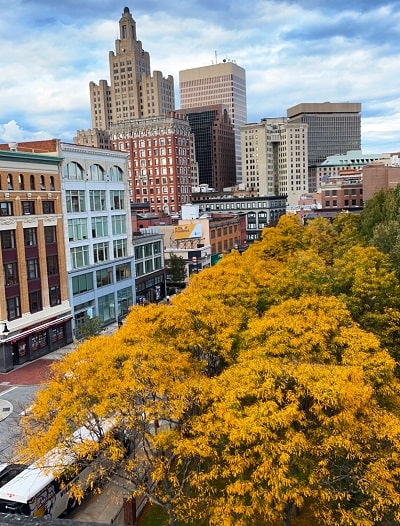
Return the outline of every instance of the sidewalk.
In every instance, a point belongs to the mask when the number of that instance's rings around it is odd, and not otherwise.
[[[59,349],[45,355],[41,357],[41,359],[58,360],[62,359],[64,355],[74,351],[80,344],[81,342],[75,340],[67,345]],[[104,328],[100,335],[112,335],[118,328],[118,323],[116,322],[111,324]],[[21,366],[22,368],[25,364]]]
[[[51,363],[55,361],[60,360],[66,355],[74,351],[81,343],[77,341],[74,341],[69,344],[34,360],[18,365],[13,369],[6,373],[0,373],[0,386],[15,385],[37,385],[43,383],[48,377]],[[104,329],[101,334],[106,335],[112,335],[118,328],[118,324],[115,322]]]

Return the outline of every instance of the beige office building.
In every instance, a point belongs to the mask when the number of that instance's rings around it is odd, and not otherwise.
[[[179,72],[180,101],[180,108],[185,109],[189,109],[219,104],[223,104],[227,106],[229,115],[234,129],[235,134],[236,182],[240,183],[242,179],[241,141],[240,130],[241,126],[245,125],[247,121],[246,80],[245,70],[239,66],[235,62],[225,61],[224,62],[207,66],[184,70]]]
[[[361,150],[361,103],[337,103],[326,102],[322,103],[302,103],[287,109],[287,116],[290,122],[297,123],[305,123],[309,125],[308,150],[308,162],[309,166],[322,163],[329,156],[343,154],[351,150]]]
[[[309,189],[307,157],[308,147],[308,125],[303,123],[290,123],[284,118],[267,118],[256,124],[247,124],[241,128],[242,140],[242,158],[243,182],[248,190],[259,196],[277,196],[288,195],[287,201],[289,206],[296,206],[300,196]]]

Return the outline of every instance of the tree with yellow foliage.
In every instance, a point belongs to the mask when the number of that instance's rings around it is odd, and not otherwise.
[[[239,361],[210,382],[204,407],[200,415],[192,418],[176,450],[180,459],[191,457],[198,462],[198,468],[191,478],[193,493],[181,515],[189,515],[192,509],[210,525],[243,526],[250,524],[265,525],[282,523],[288,526],[295,511],[307,509],[310,523],[319,525],[376,524],[395,524],[400,518],[399,476],[400,472],[400,418],[389,410],[395,402],[398,407],[397,392],[398,386],[393,374],[394,362],[379,346],[379,340],[357,328],[343,304],[333,298],[327,302],[315,297],[287,301],[275,307],[249,327],[248,348]]]
[[[396,524],[400,519],[400,418],[399,385],[395,375],[395,361],[389,355],[396,339],[400,317],[398,281],[386,257],[375,248],[363,246],[356,233],[357,222],[344,215],[330,224],[323,220],[303,227],[296,217],[283,217],[242,255],[235,251],[223,258],[217,265],[194,276],[186,290],[172,299],[171,304],[134,307],[115,336],[90,339],[54,367],[50,385],[41,390],[26,423],[28,448],[38,456],[58,444],[67,444],[72,432],[83,425],[96,426],[101,435],[102,422],[110,420],[129,437],[133,453],[125,459],[125,447],[113,433],[102,437],[98,451],[88,451],[87,444],[75,453],[97,464],[100,475],[111,476],[121,468],[134,493],[143,493],[168,511],[171,526],[196,520],[223,526],[291,524],[295,510],[309,514],[314,525],[363,526]]]
[[[110,479],[117,473],[127,479],[127,489],[137,494],[149,496],[153,502],[163,506],[168,511],[171,525],[175,523],[175,509],[184,485],[183,469],[175,463],[171,446],[174,436],[185,421],[198,405],[197,399],[202,391],[201,383],[204,378],[184,353],[145,337],[139,342],[130,340],[129,333],[122,331],[112,337],[100,337],[89,340],[81,345],[78,350],[53,366],[51,380],[47,388],[39,391],[33,411],[25,419],[25,426],[28,451],[37,458],[60,444],[68,446],[73,432],[83,426],[98,431],[100,440],[96,443],[76,442],[73,452],[81,466],[83,461],[94,463],[95,478]],[[103,424],[111,421],[113,429],[123,431],[124,440],[120,441],[120,434],[100,434]],[[78,500],[83,497],[82,488],[74,485],[71,495]],[[131,454],[126,458],[126,446],[128,442]],[[180,492],[176,491],[178,477],[181,485]],[[91,485],[95,482],[92,476]]]

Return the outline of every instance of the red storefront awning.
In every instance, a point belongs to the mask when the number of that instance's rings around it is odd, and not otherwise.
[[[31,335],[36,333],[41,332],[51,327],[56,326],[72,319],[73,317],[72,315],[68,315],[63,317],[55,319],[24,331],[16,335],[11,336],[3,340],[3,343],[14,343]]]

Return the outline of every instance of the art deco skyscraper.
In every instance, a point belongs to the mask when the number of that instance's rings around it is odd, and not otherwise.
[[[227,106],[230,119],[232,123],[235,135],[236,178],[236,182],[240,183],[242,179],[241,142],[240,127],[246,124],[247,118],[246,85],[246,81],[245,70],[239,66],[235,62],[225,61],[224,62],[202,67],[180,71],[179,75],[180,95],[180,109],[187,109],[196,108],[218,104],[223,104]]]
[[[149,53],[143,50],[141,41],[137,40],[136,29],[136,23],[126,6],[119,22],[119,38],[115,42],[115,52],[110,51],[109,56],[110,86],[106,80],[100,80],[99,84],[90,83],[90,95],[92,127],[99,130],[109,130],[110,125],[144,117],[166,115],[175,108],[173,76],[165,78],[160,71],[155,71],[151,74]]]

